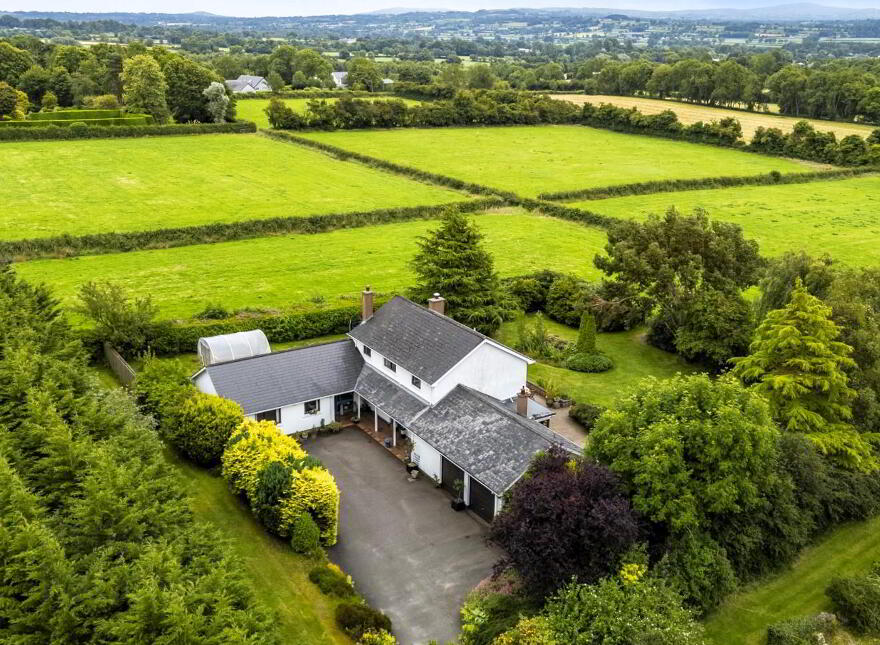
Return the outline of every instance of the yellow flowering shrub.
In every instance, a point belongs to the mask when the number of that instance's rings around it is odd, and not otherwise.
[[[334,478],[327,469],[310,467],[298,472],[291,484],[291,493],[289,497],[281,501],[280,516],[280,535],[289,534],[290,527],[298,515],[303,512],[309,512],[321,530],[322,543],[326,546],[331,546],[337,542],[339,502],[339,491]]]
[[[647,571],[646,565],[630,563],[631,564],[624,564],[620,572],[621,581],[625,584],[632,584],[640,581]]]
[[[246,419],[230,437],[222,457],[222,475],[234,493],[243,494],[252,499],[256,486],[258,473],[265,464],[271,461],[300,460],[305,458],[307,454],[295,439],[283,434],[274,422]]]

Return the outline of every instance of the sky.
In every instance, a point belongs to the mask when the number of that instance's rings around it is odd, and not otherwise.
[[[0,11],[56,11],[79,12],[142,12],[179,13],[202,11],[231,16],[285,16],[359,13],[395,7],[462,10],[495,9],[522,7],[598,7],[620,9],[667,10],[686,9],[763,7],[794,3],[803,0],[598,0],[594,1],[560,0],[248,0],[244,2],[240,0],[0,0]],[[815,4],[849,7],[877,7],[880,0],[812,0]]]

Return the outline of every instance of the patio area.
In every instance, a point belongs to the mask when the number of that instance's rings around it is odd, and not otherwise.
[[[347,427],[357,428],[388,451],[400,461],[406,461],[409,457],[412,444],[405,436],[405,431],[398,426],[395,439],[395,433],[393,425],[384,421],[370,412],[365,414],[359,421],[355,422],[351,416],[342,421],[343,425]]]

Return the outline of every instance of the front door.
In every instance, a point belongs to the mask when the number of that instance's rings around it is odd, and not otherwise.
[[[460,468],[442,456],[441,469],[441,486],[455,497],[459,496],[455,483],[456,481],[460,481],[462,487],[464,483],[464,471]]]
[[[485,486],[472,477],[470,477],[469,484],[469,507],[480,517],[488,522],[492,522],[494,517],[495,505],[495,495]]]
[[[354,409],[354,393],[335,395],[335,412],[337,420],[345,416],[353,413]]]

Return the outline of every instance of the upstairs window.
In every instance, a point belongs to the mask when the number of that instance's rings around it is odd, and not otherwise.
[[[386,358],[383,359],[384,365],[389,371],[396,372],[396,364],[392,362]]]
[[[304,402],[304,410],[306,414],[317,414],[320,410],[320,399],[315,400]]]
[[[279,423],[279,409],[275,409],[257,413],[255,416],[256,421],[270,421],[275,423]]]
[[[364,345],[362,350],[364,355],[368,357],[370,357],[372,353],[370,348],[365,345]]]
[[[421,387],[421,381],[418,377],[412,376],[411,380],[412,384],[415,388],[420,389]]]

